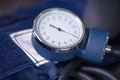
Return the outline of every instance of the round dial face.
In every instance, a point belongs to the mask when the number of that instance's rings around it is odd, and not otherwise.
[[[37,38],[43,43],[48,46],[51,47],[59,49],[65,49],[69,48],[74,47],[79,44],[82,40],[84,35],[84,27],[80,19],[74,14],[68,10],[59,8],[51,8],[53,9],[49,9],[44,11],[35,19],[34,28],[37,35]]]

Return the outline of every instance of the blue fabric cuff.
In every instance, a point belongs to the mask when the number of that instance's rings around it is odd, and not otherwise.
[[[29,59],[19,47],[18,49],[18,46],[11,40],[10,36],[6,34],[0,33],[0,79],[1,79],[12,74],[24,69],[32,66],[34,64]]]

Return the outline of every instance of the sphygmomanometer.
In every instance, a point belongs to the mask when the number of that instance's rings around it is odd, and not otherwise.
[[[35,18],[33,28],[32,37],[35,38],[31,41],[33,41],[33,44],[38,53],[45,58],[51,61],[65,61],[73,58],[78,57],[86,61],[94,63],[99,63],[103,60],[105,53],[111,53],[111,52],[119,55],[119,51],[113,50],[108,44],[108,38],[109,40],[108,32],[106,31],[101,30],[92,28],[88,29],[85,28],[84,25],[78,16],[72,12],[66,9],[60,8],[52,8],[45,10],[42,12]],[[38,46],[35,45],[37,44]]]

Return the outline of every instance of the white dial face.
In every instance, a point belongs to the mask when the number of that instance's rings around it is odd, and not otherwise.
[[[82,41],[84,33],[84,28],[82,24],[82,23],[79,18],[69,11],[62,9],[55,9],[57,8],[49,10],[48,10],[38,16],[36,22],[37,34],[40,40],[46,45],[50,47],[56,48],[59,49],[64,49],[73,47],[80,43]]]

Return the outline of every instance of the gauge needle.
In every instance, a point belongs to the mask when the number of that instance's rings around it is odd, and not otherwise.
[[[64,30],[62,30],[62,29],[55,26],[51,24],[49,24],[49,26],[54,28],[58,30],[59,31],[61,31],[73,36],[73,37],[80,38],[72,34],[67,32]]]

